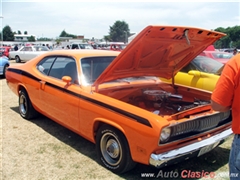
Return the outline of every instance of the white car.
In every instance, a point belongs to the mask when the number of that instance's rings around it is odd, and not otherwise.
[[[86,43],[73,43],[70,45],[70,49],[93,49],[93,48],[90,44]]]
[[[22,47],[17,51],[10,51],[9,54],[10,59],[16,59],[14,60],[18,63],[22,61],[28,61],[39,55],[44,53],[50,50],[45,46],[24,46]]]

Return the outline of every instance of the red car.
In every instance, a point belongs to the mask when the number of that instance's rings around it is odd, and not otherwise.
[[[224,52],[218,51],[205,51],[207,50],[203,51],[200,55],[209,57],[218,61],[224,64],[234,55],[231,53]]]
[[[4,53],[2,54],[5,55],[7,57],[9,57],[9,52],[11,48],[12,47],[4,46],[2,47],[0,47],[0,52]]]

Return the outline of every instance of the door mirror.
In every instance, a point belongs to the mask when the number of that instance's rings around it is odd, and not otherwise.
[[[70,76],[64,76],[63,75],[62,80],[68,84],[69,85],[71,83],[72,79]]]

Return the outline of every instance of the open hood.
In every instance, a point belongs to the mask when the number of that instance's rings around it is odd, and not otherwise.
[[[218,32],[193,27],[167,26],[155,25],[153,26],[149,26],[142,30],[131,42],[115,59],[104,71],[95,82],[96,83],[92,84],[96,86],[102,83],[121,78],[131,77],[138,76],[154,76],[161,77],[169,79],[173,77],[176,73],[210,45],[225,35],[225,34]]]

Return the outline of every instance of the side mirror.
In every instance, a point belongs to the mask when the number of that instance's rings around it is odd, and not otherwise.
[[[195,76],[200,77],[201,75],[200,71],[192,70],[187,73],[190,75],[191,75]]]
[[[69,76],[64,76],[63,75],[62,80],[68,84],[68,85],[71,84],[72,78]]]

